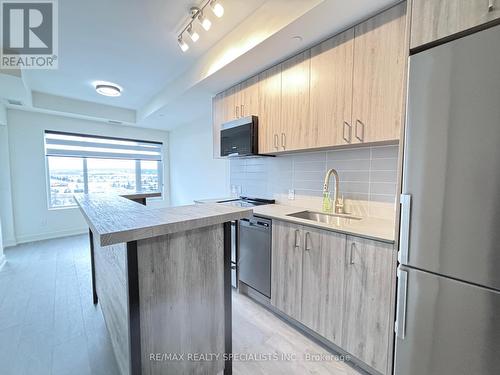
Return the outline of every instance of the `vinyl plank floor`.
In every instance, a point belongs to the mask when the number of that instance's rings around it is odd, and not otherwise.
[[[82,235],[25,244],[6,249],[7,264],[0,270],[0,374],[5,375],[119,375],[110,340],[99,305],[92,305],[90,261],[87,235]],[[239,375],[276,375],[315,374],[349,375],[362,374],[348,364],[340,361],[305,361],[306,354],[329,354],[326,350],[309,339],[267,310],[245,296],[233,293],[233,351],[241,356],[234,363],[234,374]],[[279,360],[268,360],[270,356]]]

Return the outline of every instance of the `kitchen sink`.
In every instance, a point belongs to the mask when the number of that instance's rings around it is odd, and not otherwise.
[[[330,224],[338,224],[339,219],[346,219],[361,220],[361,218],[347,214],[330,214],[311,211],[305,211],[298,212],[286,215],[288,216],[308,220],[321,223]]]

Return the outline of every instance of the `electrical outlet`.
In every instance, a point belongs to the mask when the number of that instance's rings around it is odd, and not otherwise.
[[[231,185],[231,196],[233,197],[237,197],[241,195],[241,186],[239,185]]]
[[[289,189],[288,192],[288,199],[290,200],[294,200],[295,198],[295,193],[294,189]]]

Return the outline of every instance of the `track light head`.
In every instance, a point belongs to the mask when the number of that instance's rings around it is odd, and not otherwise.
[[[200,37],[198,33],[194,30],[193,31],[193,26],[192,24],[188,27],[187,32],[188,34],[193,42],[194,42],[198,41],[199,37]]]
[[[210,6],[212,11],[216,17],[221,18],[224,14],[224,8],[218,0],[211,0],[210,2]]]
[[[202,27],[207,31],[210,30],[212,23],[208,18],[203,15],[201,11],[200,11],[197,18]]]
[[[183,40],[182,35],[178,37],[178,44],[182,51],[185,52],[189,49],[189,45]]]

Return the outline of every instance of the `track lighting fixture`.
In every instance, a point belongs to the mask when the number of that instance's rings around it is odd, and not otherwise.
[[[185,52],[189,49],[189,45],[185,41],[183,36],[186,31],[190,38],[195,43],[200,37],[199,33],[195,30],[193,24],[196,19],[204,29],[204,30],[209,31],[212,25],[212,22],[203,12],[208,5],[216,17],[221,18],[224,14],[224,8],[220,2],[220,0],[208,0],[201,8],[193,7],[189,10],[191,12],[189,21],[179,34],[178,37],[178,44],[182,51]]]

